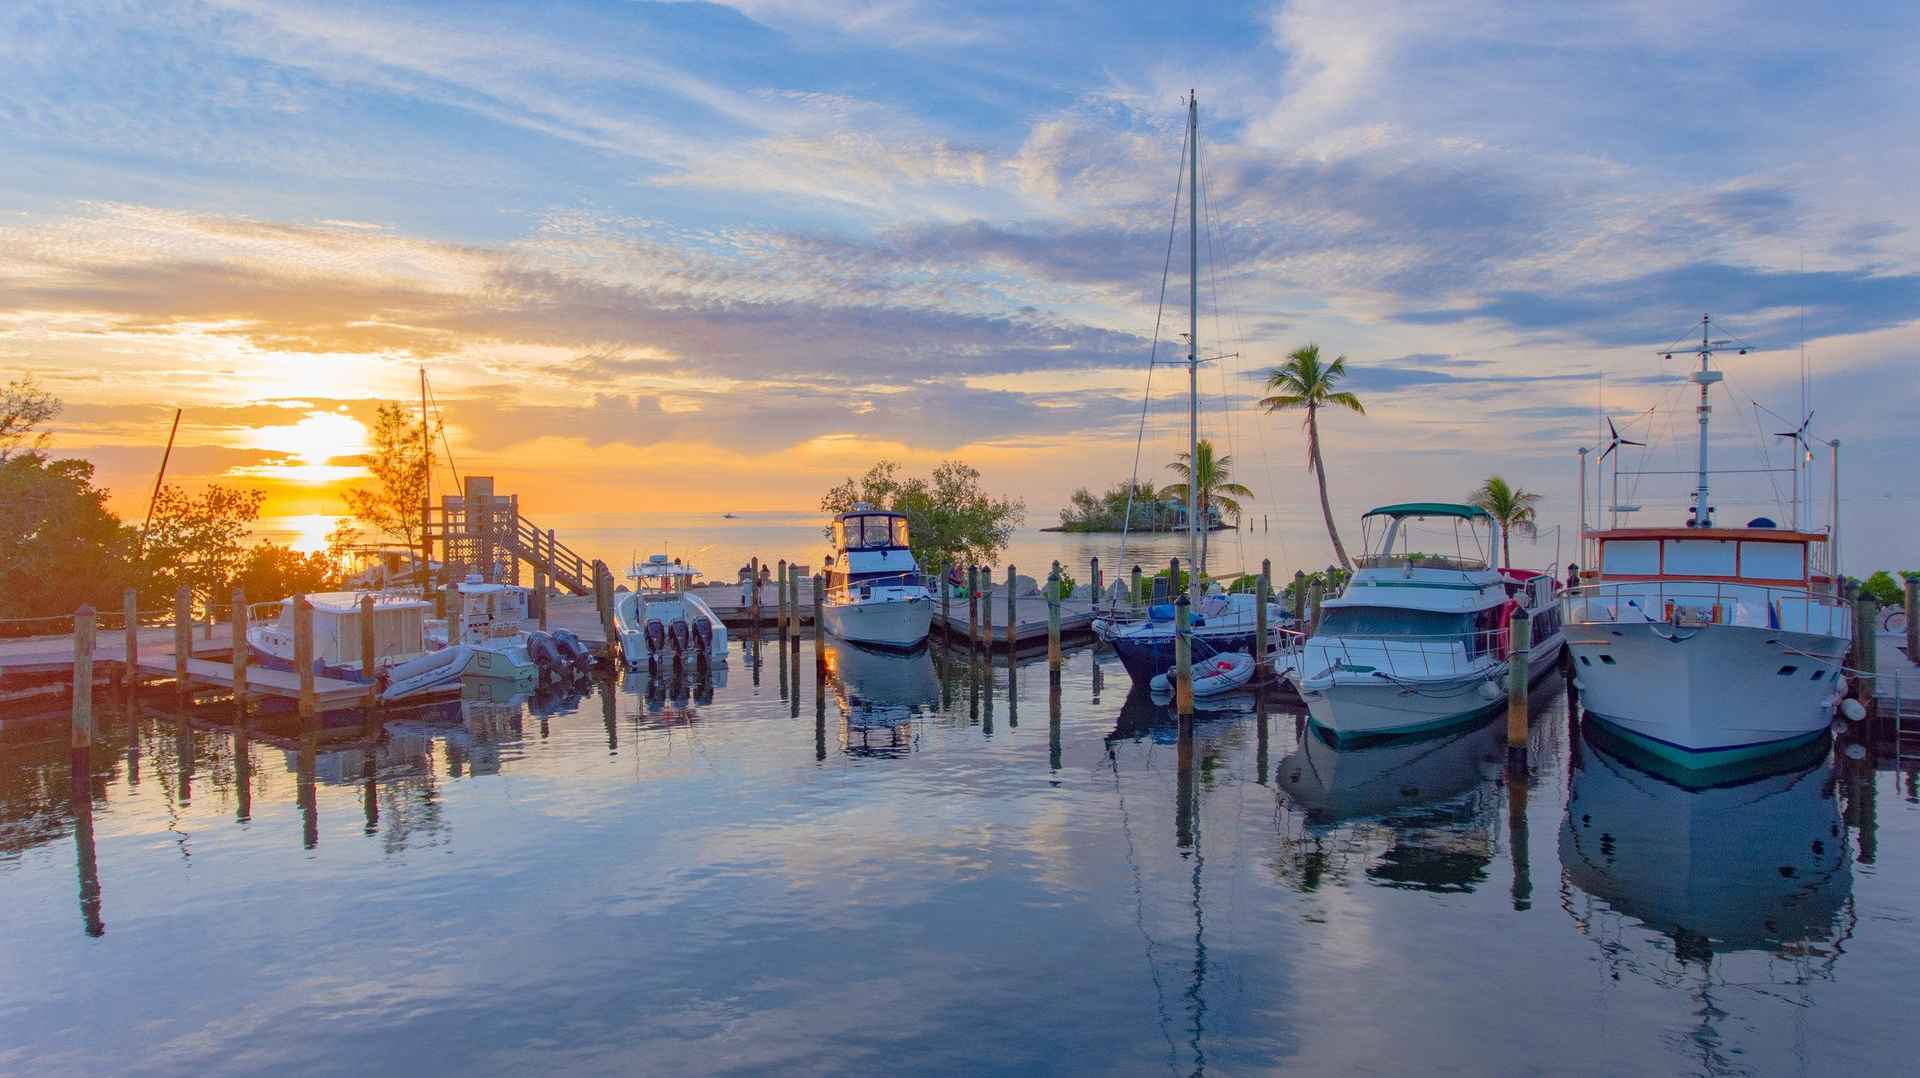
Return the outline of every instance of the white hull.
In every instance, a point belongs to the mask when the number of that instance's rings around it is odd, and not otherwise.
[[[539,669],[532,659],[525,644],[525,634],[520,634],[519,639],[500,643],[475,644],[465,645],[471,654],[462,676],[469,679],[488,679],[512,682],[532,682],[538,679]]]
[[[1837,637],[1731,624],[1694,625],[1597,623],[1568,625],[1567,632],[1583,708],[1632,734],[1689,753],[1728,752],[1803,738],[1825,729],[1831,721],[1840,686],[1837,669],[1847,653],[1848,641]]]
[[[660,594],[643,592],[617,595],[615,601],[616,627],[621,641],[622,653],[629,664],[637,665],[697,657],[674,650],[671,635],[664,635],[658,653],[650,646],[645,629],[649,620],[686,621],[690,630],[694,622],[704,622],[711,634],[711,643],[706,656],[712,662],[725,663],[729,644],[728,632],[724,624],[702,598],[687,592]],[[689,650],[698,651],[697,637],[689,631],[686,645]]]
[[[1490,662],[1473,668],[1435,676],[1397,676],[1390,680],[1372,673],[1341,671],[1328,677],[1296,679],[1296,687],[1307,705],[1312,723],[1341,739],[1402,735],[1438,729],[1488,714],[1505,704],[1508,669],[1507,662]],[[1550,669],[1560,649],[1561,639],[1557,636],[1531,650],[1529,665],[1529,683]]]
[[[911,598],[874,598],[870,600],[840,603],[827,603],[822,609],[825,628],[836,637],[849,642],[900,649],[913,648],[925,643],[929,634],[933,609],[932,599],[921,588],[919,594]]]

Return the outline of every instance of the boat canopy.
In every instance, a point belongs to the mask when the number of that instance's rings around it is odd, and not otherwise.
[[[837,516],[833,526],[833,539],[836,550],[843,552],[870,550],[905,549],[910,546],[907,517],[903,514],[883,510],[857,509]]]
[[[1452,503],[1428,502],[1410,502],[1377,507],[1362,516],[1386,516],[1395,518],[1440,516],[1467,519],[1490,519],[1490,515],[1483,509],[1476,506]]]

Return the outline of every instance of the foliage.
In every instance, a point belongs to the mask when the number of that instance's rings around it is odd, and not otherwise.
[[[44,448],[50,436],[41,427],[61,411],[62,401],[38,387],[29,373],[0,387],[0,463],[8,462],[18,453],[35,453]]]
[[[1323,595],[1338,595],[1343,591],[1352,575],[1351,571],[1337,566],[1330,566],[1325,570],[1317,571],[1307,574],[1302,582],[1310,589],[1315,584],[1321,585]],[[1289,581],[1278,592],[1288,604],[1292,604],[1295,588],[1294,581]]]
[[[1172,524],[1163,510],[1164,492],[1156,490],[1151,481],[1123,482],[1114,485],[1097,497],[1085,488],[1077,489],[1072,496],[1070,506],[1060,511],[1061,527],[1068,531],[1119,531],[1128,526],[1129,496],[1131,491],[1131,530],[1164,530]]]
[[[1902,579],[1896,579],[1895,575],[1886,570],[1878,570],[1869,576],[1860,586],[1860,594],[1882,604],[1889,605],[1905,604],[1903,578],[1914,575],[1912,571],[1902,571],[1899,575]]]
[[[325,552],[304,553],[270,542],[262,542],[246,551],[233,586],[241,587],[250,601],[257,602],[283,598],[298,593],[325,591],[338,587],[340,582],[339,562]]]
[[[1077,582],[1068,571],[1062,568],[1059,577],[1059,595],[1064,599],[1071,596],[1078,585]],[[1049,582],[1044,577],[1040,582],[1041,592],[1044,597]]]
[[[371,475],[375,486],[367,489],[349,489],[341,494],[353,516],[361,523],[414,549],[419,545],[423,503],[428,491],[428,477],[437,459],[431,448],[433,439],[441,433],[437,422],[423,435],[418,419],[399,402],[383,402],[378,408],[369,452],[360,459]]]
[[[1536,508],[1543,496],[1510,485],[1498,474],[1489,477],[1469,498],[1470,504],[1487,512],[1501,525],[1501,565],[1510,567],[1512,563],[1510,548],[1512,536],[1517,533],[1529,537],[1537,537]]]
[[[1322,408],[1339,407],[1364,416],[1365,410],[1360,400],[1352,393],[1334,388],[1346,374],[1346,358],[1343,354],[1328,364],[1321,363],[1319,347],[1311,343],[1292,351],[1284,364],[1268,370],[1267,387],[1272,393],[1258,403],[1269,413],[1301,409],[1305,412],[1303,426],[1307,433],[1308,466],[1316,476],[1325,523],[1338,561],[1343,568],[1351,569],[1351,562],[1340,539],[1331,511],[1317,417]]]
[[[244,543],[259,515],[266,494],[258,490],[242,490],[213,484],[194,496],[172,486],[163,486],[154,504],[153,521],[142,544],[145,588],[167,596],[184,584],[204,603],[222,601],[248,558]]]
[[[819,505],[824,512],[836,515],[863,505],[903,513],[908,519],[911,550],[924,572],[935,573],[956,565],[993,562],[1026,514],[1023,501],[990,496],[981,489],[979,471],[959,461],[945,461],[935,468],[930,478],[901,478],[898,462],[882,459],[858,480],[850,477],[824,494]]]
[[[1210,510],[1217,510],[1223,518],[1237,524],[1243,511],[1239,498],[1253,498],[1253,492],[1244,485],[1232,481],[1232,455],[1216,456],[1211,441],[1203,439],[1197,442],[1191,461],[1188,453],[1181,453],[1168,467],[1183,480],[1162,490],[1161,497],[1185,503],[1189,501],[1190,489],[1197,494],[1197,520],[1203,522],[1209,520]],[[1211,532],[1203,525],[1201,536],[1201,567],[1207,566]]]
[[[78,459],[50,460],[30,449],[0,462],[0,504],[7,508],[0,516],[0,618],[34,617],[70,613],[85,601],[105,609],[119,608],[119,592],[126,582],[126,560],[132,534],[106,508],[107,491],[92,485],[93,467]]]

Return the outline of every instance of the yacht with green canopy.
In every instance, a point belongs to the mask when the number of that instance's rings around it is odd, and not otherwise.
[[[1493,567],[1502,545],[1500,523],[1478,506],[1437,502],[1410,502],[1377,507],[1361,518],[1367,553],[1356,559],[1354,574],[1341,595],[1323,601],[1317,627],[1304,642],[1289,676],[1307,704],[1313,723],[1338,741],[1421,732],[1484,716],[1501,705],[1510,662],[1527,662],[1530,680],[1549,669],[1563,645],[1553,568],[1543,572]],[[1532,643],[1524,655],[1510,655],[1509,623],[1517,610],[1531,619]],[[1434,553],[1428,548],[1451,544],[1454,553]]]

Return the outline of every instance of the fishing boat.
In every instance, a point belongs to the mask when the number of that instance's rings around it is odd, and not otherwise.
[[[670,559],[666,554],[657,554],[632,566],[627,577],[635,583],[635,590],[615,597],[615,624],[627,662],[632,665],[691,660],[725,663],[729,639],[725,625],[705,601],[688,590],[701,573],[695,568]]]
[[[447,589],[450,608],[446,623],[429,623],[429,638],[449,648],[461,647],[469,654],[461,673],[462,678],[500,679],[515,682],[536,681],[542,668],[530,645],[530,635],[524,627],[528,617],[530,588],[487,582],[478,574],[472,574]]]
[[[1362,516],[1370,549],[1374,521],[1384,521],[1378,548],[1356,559],[1354,574],[1341,595],[1323,601],[1317,630],[1301,644],[1291,679],[1308,707],[1312,723],[1337,740],[1418,733],[1480,718],[1503,704],[1510,661],[1527,663],[1529,682],[1548,671],[1564,644],[1554,573],[1492,568],[1490,557],[1476,552],[1501,550],[1500,524],[1485,511],[1473,505],[1421,502],[1381,506]],[[1452,522],[1457,554],[1437,555],[1411,549],[1411,524],[1431,519]],[[1509,623],[1517,610],[1528,618],[1532,641],[1526,654],[1510,654]]]
[[[1198,484],[1189,482],[1184,516],[1189,543],[1188,601],[1191,609],[1190,636],[1194,666],[1216,657],[1243,652],[1281,673],[1289,655],[1282,642],[1293,620],[1278,602],[1267,605],[1267,653],[1255,657],[1258,628],[1256,596],[1249,592],[1226,593],[1217,583],[1205,583],[1201,535],[1212,516],[1212,506],[1201,509]],[[1140,596],[1129,596],[1124,605],[1108,596],[1095,596],[1096,612],[1091,627],[1096,637],[1112,649],[1135,682],[1146,685],[1175,666],[1176,610],[1170,594],[1167,600],[1143,604]],[[1189,329],[1187,341],[1189,461],[1199,461],[1198,320],[1199,199],[1189,196]],[[1189,99],[1187,128],[1189,191],[1199,191],[1197,99]],[[1134,513],[1130,494],[1125,519],[1129,531]],[[1180,588],[1179,580],[1168,580],[1169,591]],[[1137,473],[1130,482],[1130,490],[1138,487]]]
[[[470,656],[464,648],[447,648],[445,641],[430,638],[433,605],[415,595],[381,592],[324,592],[304,595],[312,613],[314,670],[316,676],[379,686],[379,699],[389,703],[458,689]],[[271,669],[295,671],[295,634],[294,597],[280,600],[275,618],[256,621],[247,628],[246,642],[252,662]],[[372,597],[374,672],[370,678],[364,669],[363,599]]]
[[[1744,527],[1716,527],[1709,483],[1709,388],[1724,376],[1712,367],[1712,355],[1733,343],[1710,339],[1710,319],[1703,317],[1693,381],[1698,387],[1698,463],[1692,509],[1684,523],[1669,527],[1597,527],[1585,534],[1594,551],[1580,585],[1565,596],[1568,642],[1584,710],[1649,750],[1687,767],[1710,768],[1783,750],[1823,736],[1845,691],[1842,666],[1852,644],[1851,606],[1835,594],[1831,533],[1778,527],[1772,519],[1757,516]]]
[[[902,514],[861,506],[835,517],[832,527],[833,550],[825,565],[825,587],[821,609],[825,629],[842,641],[907,651],[927,643],[933,608],[932,595],[910,550],[907,518]]]

